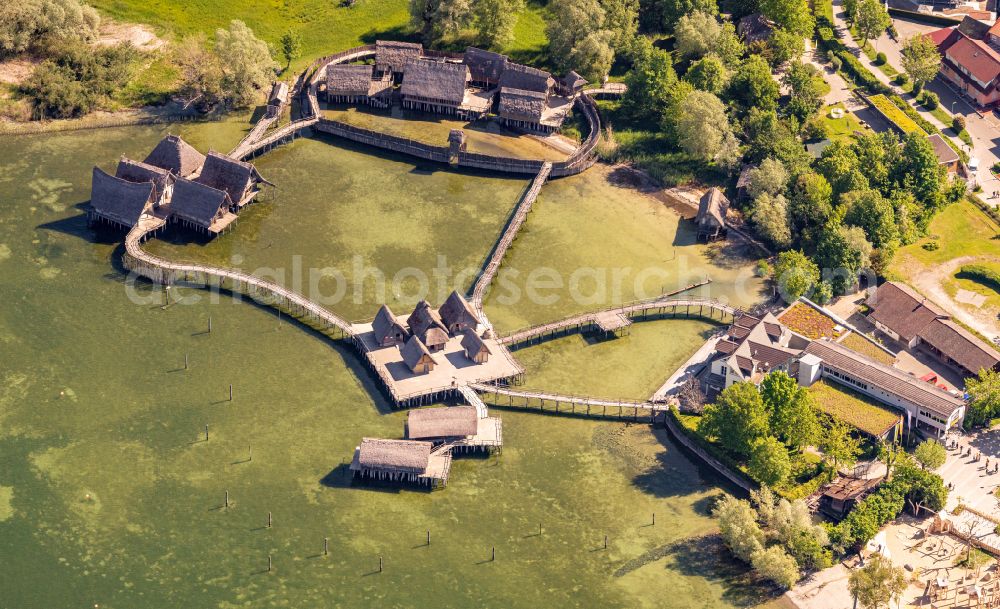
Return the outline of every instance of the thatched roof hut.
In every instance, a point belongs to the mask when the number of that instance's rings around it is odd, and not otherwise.
[[[579,93],[588,82],[588,81],[575,71],[572,70],[559,80],[558,85],[560,95],[571,96]]]
[[[405,327],[397,318],[388,306],[383,304],[378,311],[373,323],[373,329],[376,341],[382,346],[390,346],[396,344],[403,343],[407,338],[409,334]]]
[[[144,161],[145,163],[168,170],[180,177],[187,177],[201,169],[206,157],[178,136],[167,134],[157,145]]]
[[[698,236],[710,239],[714,239],[724,232],[726,227],[725,219],[729,204],[728,200],[719,188],[713,186],[700,199],[696,222],[698,226]]]
[[[136,183],[150,182],[154,185],[153,202],[160,202],[166,193],[168,187],[172,186],[174,180],[173,176],[168,170],[141,162],[122,157],[117,165],[115,176],[120,179]]]
[[[469,68],[472,82],[492,86],[499,82],[501,76],[505,70],[509,61],[507,56],[497,53],[468,46],[465,51],[463,61]]]
[[[273,84],[268,100],[268,105],[280,106],[288,101],[288,97],[289,89],[287,83],[278,81]]]
[[[555,83],[550,73],[546,71],[515,63],[509,62],[499,80],[500,87],[548,93]]]
[[[153,182],[132,182],[109,175],[98,167],[94,167],[92,174],[91,210],[89,214],[128,228],[134,227],[142,214],[151,207],[154,199],[155,188]]]
[[[498,113],[501,119],[531,123],[541,123],[546,101],[546,94],[541,92],[503,87],[500,91],[500,99]]]
[[[429,305],[426,300],[421,300],[415,307],[408,319],[407,323],[411,332],[417,336],[422,336],[429,328],[436,327],[447,334],[447,329],[438,312]]]
[[[372,84],[374,68],[370,65],[332,64],[327,67],[327,94],[333,96],[368,96]]]
[[[477,363],[485,363],[492,353],[481,337],[474,331],[470,330],[466,330],[461,341],[462,346],[467,358]]]
[[[475,329],[480,322],[474,310],[464,297],[457,292],[453,290],[439,310],[439,315],[447,330],[452,333],[457,334],[467,329]]]
[[[433,446],[431,442],[422,442],[406,440],[397,440],[373,438],[364,438],[359,448],[358,463],[362,468],[368,469],[394,471],[421,474],[426,471]]]
[[[234,205],[240,206],[248,202],[257,193],[256,184],[260,182],[267,182],[252,164],[232,158],[214,151],[210,151],[206,158],[201,173],[195,181],[201,184],[226,192]]]
[[[376,40],[375,69],[381,72],[402,72],[404,67],[409,61],[418,59],[423,53],[423,48],[421,44],[396,41],[390,41]]]
[[[417,100],[439,105],[458,107],[462,105],[465,98],[466,85],[471,79],[468,67],[464,64],[425,60],[415,60],[408,62],[403,71],[403,79],[400,91],[405,99]]]
[[[224,191],[213,188],[199,182],[178,178],[175,184],[171,204],[172,219],[201,229],[216,234],[220,232],[235,220],[237,216],[228,211],[232,204],[229,195]]]
[[[414,440],[427,440],[475,436],[478,428],[478,416],[475,408],[470,405],[445,407],[423,408],[409,411],[407,423],[407,438]]]
[[[416,374],[424,374],[432,371],[436,363],[433,357],[427,348],[417,335],[412,335],[400,350],[404,363]]]

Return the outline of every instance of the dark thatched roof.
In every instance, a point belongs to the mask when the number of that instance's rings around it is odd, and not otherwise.
[[[426,439],[475,436],[478,430],[478,416],[475,408],[471,406],[452,406],[446,407],[423,408],[409,411],[407,423],[407,438],[412,439]]]
[[[205,156],[200,153],[178,136],[172,135],[167,135],[157,145],[144,161],[145,163],[168,170],[181,177],[186,177],[200,169],[205,161]]]
[[[374,66],[368,65],[332,64],[327,67],[327,94],[332,95],[357,96],[367,96],[371,87]]]
[[[130,227],[136,224],[143,213],[151,203],[154,195],[154,186],[152,182],[137,183],[117,178],[106,173],[98,167],[93,167],[91,205],[94,213],[108,220]]]
[[[404,362],[411,370],[415,370],[420,363],[429,360],[432,364],[436,363],[433,357],[427,348],[417,336],[413,334],[400,350]]]
[[[484,82],[497,83],[506,68],[508,63],[508,56],[468,46],[464,54],[464,62],[469,68],[472,80],[478,82]]]
[[[464,324],[474,328],[479,324],[479,319],[472,307],[457,291],[453,290],[439,310],[439,314],[441,319],[448,329],[457,324]]]
[[[376,68],[380,71],[386,71],[391,70],[395,72],[401,72],[409,60],[419,58],[423,52],[423,48],[421,44],[396,41],[386,41],[378,40],[376,43],[376,55],[375,62]]]
[[[431,442],[423,442],[370,438],[363,438],[359,450],[358,461],[360,466],[367,469],[375,469],[401,471],[420,474],[424,472],[427,468],[432,447]]]
[[[508,88],[504,87],[500,91],[500,100],[498,112],[500,118],[538,123],[542,118],[546,101],[545,93],[534,91]]]
[[[377,341],[381,344],[387,339],[391,339],[395,340],[395,335],[398,334],[405,338],[408,334],[405,327],[396,317],[388,306],[383,304],[380,308],[373,322],[373,330]]]
[[[150,182],[154,184],[154,199],[160,199],[168,185],[173,183],[174,178],[168,170],[141,162],[122,157],[117,167],[115,177],[131,182],[139,183]]]
[[[728,200],[719,188],[713,187],[702,196],[700,201],[696,221],[700,227],[724,227],[726,214],[729,204]]]
[[[214,151],[210,151],[206,158],[201,173],[195,181],[219,190],[225,191],[233,203],[240,203],[248,189],[252,187],[256,182],[265,181],[253,165],[249,163],[237,160]]]
[[[444,345],[448,342],[448,333],[437,326],[432,326],[425,330],[419,337],[424,344],[429,347],[440,347]]]
[[[224,191],[216,189],[199,182],[178,178],[175,184],[171,202],[171,214],[177,218],[182,219],[207,229],[211,228],[213,223],[217,217],[231,206],[231,200],[228,194]]]
[[[510,62],[507,66],[500,79],[499,86],[508,88],[547,93],[554,84],[554,80],[549,72],[523,65]]]
[[[463,64],[424,60],[415,60],[408,63],[403,70],[403,79],[400,91],[404,97],[428,99],[438,101],[456,106],[462,105],[465,97],[465,88],[471,77],[467,66]]]
[[[447,333],[447,329],[437,311],[430,307],[426,300],[421,300],[415,307],[407,321],[410,331],[417,336],[422,336],[430,327],[436,327]]]
[[[564,86],[570,89],[574,89],[581,88],[589,82],[575,71],[572,70],[564,76],[561,80]]]
[[[484,351],[488,354],[493,354],[479,335],[475,331],[468,330],[463,333],[461,344],[464,350],[469,354],[474,355]]]

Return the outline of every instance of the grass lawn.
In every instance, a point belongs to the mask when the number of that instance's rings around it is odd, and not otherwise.
[[[994,286],[979,279],[963,275],[960,270],[956,270],[951,280],[946,280],[944,284],[949,293],[954,294],[960,289],[971,291],[982,295],[986,297],[985,306],[991,306],[1000,308],[1000,294]],[[994,270],[1000,273],[1000,262],[988,263],[990,262],[979,262],[978,264]]]
[[[104,14],[121,21],[144,23],[153,26],[161,37],[174,38],[202,32],[211,37],[217,28],[226,27],[231,19],[239,19],[247,23],[259,37],[277,48],[281,36],[289,30],[298,32],[303,40],[302,56],[292,63],[292,71],[300,69],[317,57],[361,44],[372,43],[376,38],[417,39],[409,27],[408,3],[404,0],[358,0],[351,8],[332,0],[300,0],[290,3],[267,0],[191,0],[184,2],[148,2],[140,0],[91,0],[91,4]],[[542,15],[545,9],[540,2],[530,2],[515,27],[515,39],[505,50],[518,60],[544,63],[544,53],[547,42]]]
[[[854,132],[859,131],[864,131],[864,128],[856,117],[851,112],[847,111],[842,103],[827,106],[823,109],[822,116],[823,123],[826,127],[829,139],[833,142],[849,140],[853,137]],[[836,108],[844,110],[844,116],[841,118],[832,118],[831,111]]]
[[[838,336],[835,331],[836,322],[831,318],[821,313],[815,309],[801,302],[797,302],[780,316],[779,320],[792,330],[806,337],[814,340],[822,337],[831,338]]]
[[[868,340],[851,331],[844,339],[840,341],[840,344],[856,352],[887,365],[891,365],[895,362],[895,358],[881,349],[874,345]]]
[[[874,436],[879,436],[883,434],[899,420],[899,414],[894,411],[875,402],[869,398],[851,390],[824,381],[820,381],[813,384],[808,390],[813,397],[818,409],[838,420],[848,424],[865,433]]]
[[[970,202],[964,200],[949,206],[936,215],[930,223],[927,236],[910,245],[900,248],[890,268],[894,274],[905,279],[933,267],[962,256],[995,255],[1000,251],[1000,244],[996,237],[1000,232],[1000,227],[983,212]],[[923,246],[932,242],[937,242],[937,249],[927,250]]]

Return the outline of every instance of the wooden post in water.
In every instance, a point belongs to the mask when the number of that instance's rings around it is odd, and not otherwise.
[[[225,508],[229,509],[228,508],[230,503],[229,500],[229,492],[227,489],[225,492]]]
[[[233,386],[231,383],[229,386],[229,401],[233,401]]]
[[[491,561],[495,561],[495,546],[492,547]]]
[[[252,461],[252,445],[250,444],[248,444],[248,461]]]
[[[267,528],[271,528],[272,526],[272,514],[269,510],[267,517]]]
[[[383,570],[383,559],[381,555],[379,555],[379,572],[381,573]]]
[[[655,526],[655,511],[652,515],[652,525]]]
[[[431,542],[430,533],[429,529],[428,531],[427,529],[426,536],[426,545],[429,546]]]
[[[184,359],[184,369],[187,370],[189,366],[188,358],[188,354],[185,354]]]
[[[205,441],[207,442],[209,438],[209,427],[206,423],[205,428]]]
[[[271,555],[268,555],[268,572],[271,572],[272,570],[272,559]]]
[[[604,537],[604,549],[607,549],[608,537],[606,534]]]
[[[324,544],[323,555],[326,556],[328,555],[328,538],[324,537]]]
[[[211,333],[212,329],[212,320],[211,316],[209,316],[208,321],[208,333]]]

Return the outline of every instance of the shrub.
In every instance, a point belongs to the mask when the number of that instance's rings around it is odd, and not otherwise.
[[[939,105],[939,98],[937,94],[933,92],[929,91],[924,91],[922,95],[922,103],[927,109],[932,110],[936,109]]]
[[[909,76],[904,72],[902,72],[897,75],[895,79],[895,83],[899,86],[905,85],[909,80]]]
[[[973,279],[1000,291],[1000,270],[995,269],[984,265],[974,264],[970,265],[963,265],[960,270],[957,276],[961,278]]]
[[[874,64],[880,66],[886,64],[887,58],[884,52],[878,52],[875,59]]]
[[[834,55],[830,60],[831,65],[834,71],[840,71],[842,67],[842,62],[839,57]]]
[[[1000,162],[995,162],[991,167],[991,171],[994,173],[1000,173]]]
[[[927,251],[934,251],[938,250],[940,246],[938,241],[932,240],[920,246]]]
[[[912,90],[912,94],[916,96],[920,94],[922,90],[923,86],[923,83],[919,82],[914,82],[914,84]]]
[[[960,133],[966,129],[966,121],[964,117],[960,115],[955,115],[952,120],[952,128],[956,133]]]

